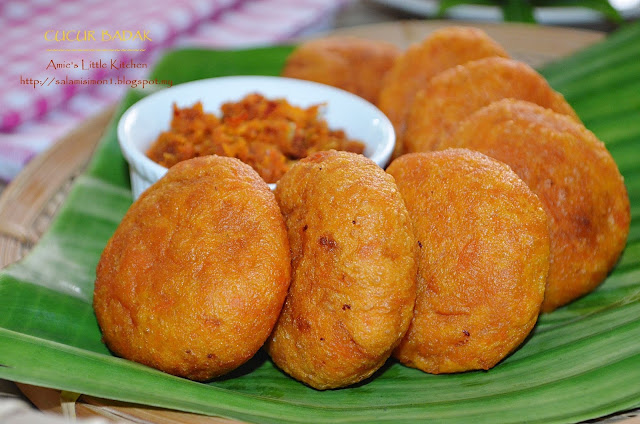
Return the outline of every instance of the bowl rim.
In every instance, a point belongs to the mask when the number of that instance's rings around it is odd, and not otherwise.
[[[335,95],[356,103],[363,107],[378,120],[380,126],[387,128],[385,139],[378,146],[370,156],[364,155],[383,168],[389,163],[396,141],[396,135],[392,124],[385,114],[372,103],[348,91],[328,85],[311,81],[278,76],[248,75],[233,75],[200,79],[182,83],[149,94],[137,101],[126,109],[119,119],[116,129],[119,147],[130,167],[134,168],[137,173],[146,175],[150,179],[160,179],[169,169],[152,160],[139,148],[132,141],[128,134],[128,130],[133,124],[133,120],[137,111],[156,101],[157,98],[170,97],[177,92],[171,103],[178,101],[180,91],[201,85],[220,84],[232,82],[244,82],[255,86],[239,97],[243,97],[252,92],[260,92],[260,84],[284,84],[288,87],[302,89],[306,87],[314,87],[319,90]],[[267,183],[271,189],[275,188],[276,183]],[[277,95],[278,98],[287,98],[286,94]],[[223,99],[221,102],[235,101],[232,99]],[[269,95],[270,99],[277,96]],[[295,106],[295,101],[290,102]]]

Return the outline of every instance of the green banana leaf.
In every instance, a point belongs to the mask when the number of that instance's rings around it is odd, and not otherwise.
[[[145,94],[132,89],[123,101],[86,172],[78,178],[52,226],[24,260],[0,272],[0,378],[128,402],[262,423],[315,422],[407,422],[546,423],[581,421],[640,406],[640,95],[640,24],[621,29],[602,42],[540,70],[554,88],[565,94],[585,123],[606,143],[625,178],[632,207],[632,221],[628,244],[615,270],[596,291],[571,304],[541,317],[530,338],[519,349],[491,370],[448,375],[429,375],[390,360],[374,377],[351,388],[320,392],[307,387],[278,371],[262,351],[233,374],[205,384],[184,380],[111,355],[103,344],[91,305],[95,267],[102,250],[131,202],[127,167],[116,143],[115,124],[119,114]],[[292,47],[274,47],[240,51],[181,50],[167,54],[150,77],[173,79],[175,83],[212,76],[232,74],[277,74]]]

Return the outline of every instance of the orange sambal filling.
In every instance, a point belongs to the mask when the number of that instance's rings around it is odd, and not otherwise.
[[[259,94],[253,93],[238,102],[229,102],[222,105],[220,117],[203,111],[202,103],[198,102],[191,107],[179,108],[174,103],[171,128],[161,134],[148,151],[147,156],[156,162],[168,168],[183,160],[213,154],[237,158],[253,167],[267,183],[275,183],[287,171],[294,162],[315,152],[331,149],[363,153],[365,145],[361,142],[347,138],[343,130],[333,130],[329,128],[327,122],[320,118],[320,108],[324,105],[315,105],[305,109],[291,105],[284,99],[270,100]]]

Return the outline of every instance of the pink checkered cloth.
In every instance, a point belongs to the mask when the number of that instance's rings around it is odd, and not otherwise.
[[[130,80],[143,78],[153,66],[154,61],[168,48],[190,46],[221,48],[234,48],[282,43],[294,37],[327,29],[334,15],[350,0],[85,0],[67,1],[45,0],[3,0],[0,4],[0,26],[3,30],[3,52],[0,58],[0,180],[11,181],[33,157],[46,149],[85,119],[120,99],[129,85],[112,83],[119,78]],[[80,41],[55,41],[57,29],[58,40],[64,36],[63,31],[73,30],[67,37],[80,37]],[[120,66],[132,63],[147,63],[148,69],[131,69]],[[109,79],[109,84],[97,85],[90,82]],[[101,63],[106,67],[94,66]]]

